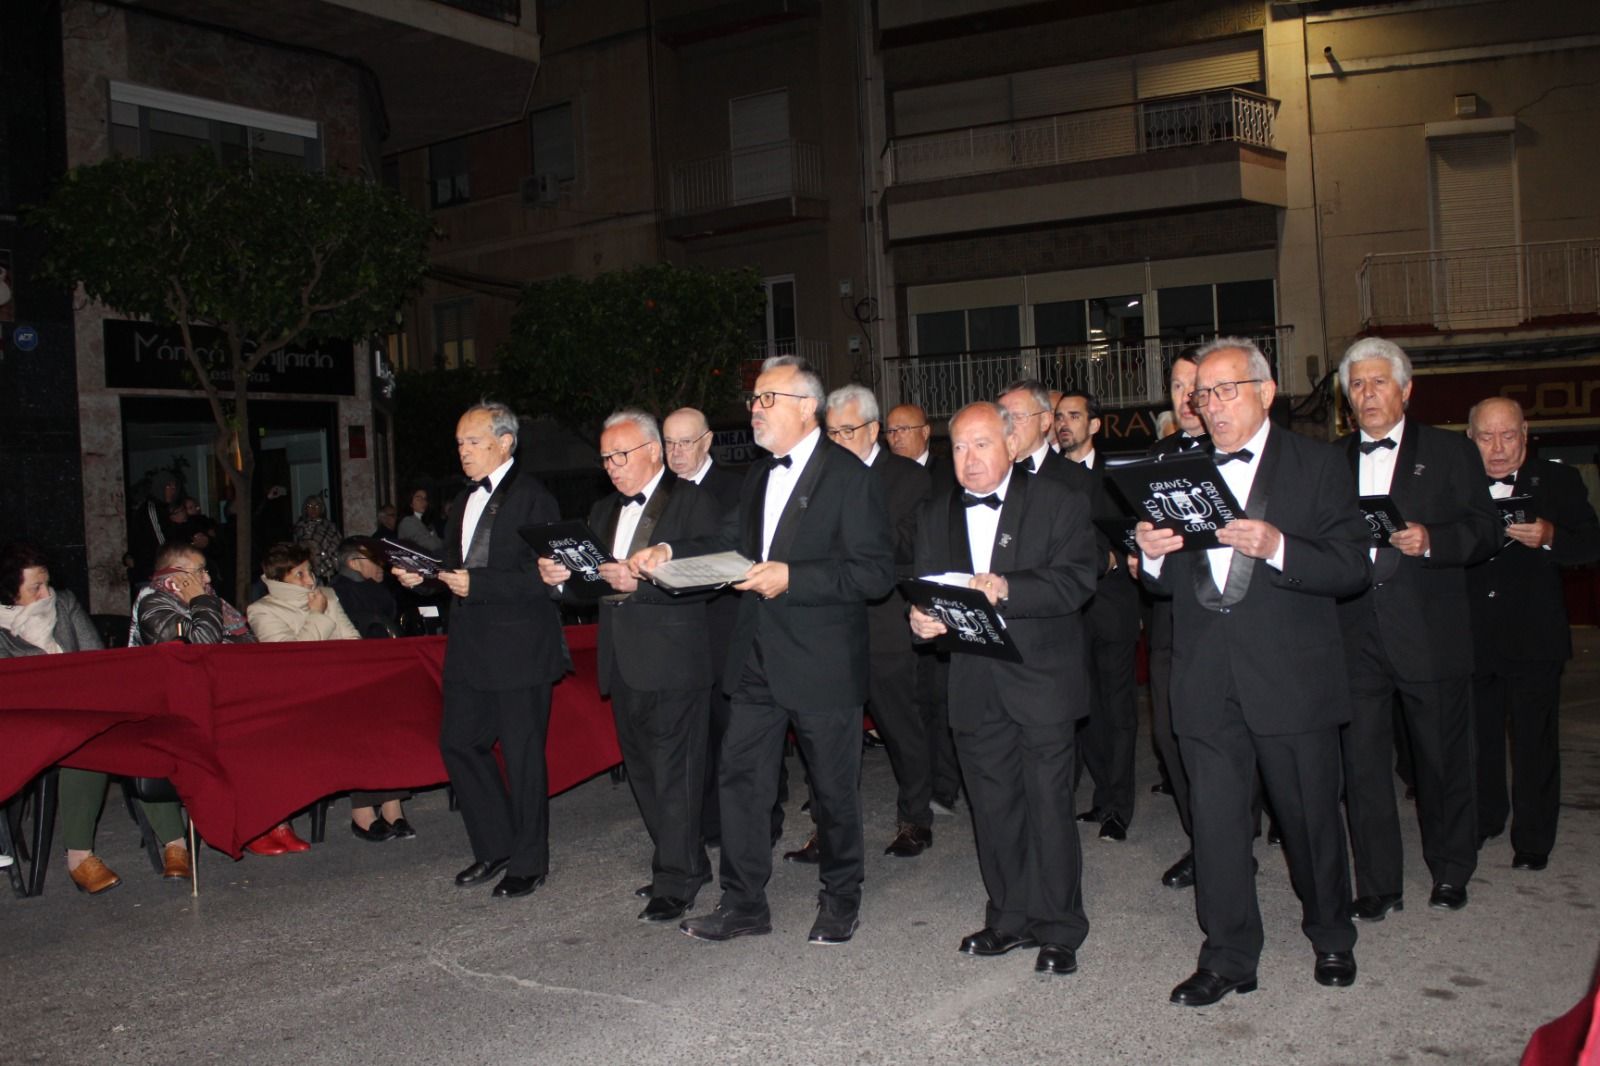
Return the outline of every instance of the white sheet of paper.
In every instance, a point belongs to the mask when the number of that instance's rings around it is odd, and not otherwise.
[[[690,588],[733,584],[741,581],[755,564],[737,552],[731,551],[671,560],[655,568],[650,575],[652,582],[667,588]]]
[[[943,573],[921,576],[920,579],[948,587],[965,588],[971,588],[970,583],[974,575],[969,573],[947,572]]]

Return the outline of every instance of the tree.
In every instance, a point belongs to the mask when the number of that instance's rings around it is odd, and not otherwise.
[[[315,339],[363,339],[391,322],[404,297],[420,284],[432,233],[430,220],[388,190],[364,181],[273,166],[250,169],[223,165],[205,153],[149,159],[114,158],[73,170],[30,218],[46,236],[45,274],[62,283],[80,285],[89,297],[124,315],[178,328],[195,383],[208,400],[217,430],[212,450],[235,488],[237,603],[248,589],[254,464],[249,419],[250,372],[276,352]],[[193,332],[198,325],[220,329],[227,343],[218,349],[196,348]]]
[[[765,294],[754,270],[707,272],[661,264],[602,274],[591,279],[563,276],[529,285],[512,319],[510,336],[496,357],[501,386],[522,411],[550,416],[593,439],[605,416],[622,405],[636,405],[663,415],[685,404],[712,412],[733,401],[741,387],[740,370],[765,305]]]

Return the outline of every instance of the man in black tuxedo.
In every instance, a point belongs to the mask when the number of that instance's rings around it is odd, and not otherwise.
[[[1100,550],[1097,589],[1085,612],[1089,633],[1088,654],[1093,686],[1093,709],[1081,729],[1079,760],[1095,782],[1091,807],[1079,820],[1100,822],[1100,839],[1123,841],[1133,817],[1135,798],[1134,774],[1138,720],[1135,692],[1136,650],[1140,627],[1138,589],[1128,572],[1126,547],[1096,529],[1096,543]],[[1064,391],[1054,410],[1054,434],[1062,456],[1090,473],[1092,517],[1119,520],[1126,512],[1112,500],[1106,485],[1104,457],[1098,454],[1094,442],[1102,424],[1099,402],[1085,391]]]
[[[671,412],[661,424],[666,464],[678,478],[695,483],[714,497],[724,515],[736,509],[743,475],[711,459],[713,434],[703,413],[690,406]],[[738,611],[739,594],[725,590],[714,595],[706,607],[714,678],[711,699],[711,717],[701,819],[702,834],[707,845],[720,845],[720,810],[717,785],[718,752],[730,709],[723,687],[722,671]],[[774,808],[774,838],[780,834],[783,818],[781,800]]]
[[[744,593],[723,679],[733,707],[720,754],[722,899],[712,915],[686,919],[679,927],[693,938],[716,940],[771,932],[765,890],[771,871],[770,809],[775,801],[785,733],[792,726],[809,769],[821,854],[819,912],[808,939],[816,944],[848,942],[858,925],[864,854],[859,787],[862,709],[868,694],[867,602],[885,597],[894,584],[893,543],[878,481],[854,455],[824,439],[817,421],[825,394],[819,379],[799,357],[779,356],[766,359],[750,400],[753,438],[773,456],[744,481],[739,507],[713,537],[656,545],[629,559],[636,572],[648,573],[674,556],[737,550],[755,563],[735,588]]]
[[[896,857],[914,857],[932,844],[932,774],[929,723],[922,718],[915,697],[917,660],[906,621],[907,604],[897,588],[868,606],[868,620],[870,715],[883,738],[898,787],[896,835],[884,852]],[[827,437],[858,456],[876,476],[887,510],[894,543],[896,577],[913,577],[915,531],[918,513],[930,495],[928,470],[879,444],[879,412],[876,397],[862,385],[851,384],[834,391],[827,397]]]
[[[1410,361],[1397,345],[1382,338],[1365,338],[1352,345],[1339,364],[1340,381],[1361,430],[1340,440],[1362,496],[1390,496],[1407,528],[1392,535],[1386,546],[1371,548],[1372,586],[1340,607],[1355,712],[1342,736],[1348,816],[1357,893],[1353,915],[1363,921],[1377,921],[1403,906],[1403,857],[1393,773],[1395,754],[1393,707],[1396,694],[1415,761],[1415,784],[1424,858],[1434,882],[1430,905],[1455,911],[1464,906],[1477,855],[1469,686],[1473,666],[1465,567],[1488,557],[1502,538],[1502,524],[1484,486],[1481,462],[1469,440],[1405,417],[1412,386]]]
[[[1173,615],[1171,599],[1147,594],[1150,605],[1147,633],[1149,689],[1151,705],[1152,741],[1161,764],[1186,836],[1193,836],[1189,805],[1189,783],[1172,726],[1170,684],[1172,667]],[[1149,449],[1150,457],[1211,448],[1203,421],[1190,402],[1198,370],[1192,348],[1176,355],[1170,371],[1169,390],[1177,432],[1153,442]],[[1195,884],[1192,849],[1179,858],[1162,876],[1162,884],[1177,890]]]
[[[949,724],[946,696],[948,685],[948,655],[937,652],[928,644],[918,644],[913,647],[917,658],[916,698],[920,712],[927,726],[932,771],[932,797],[929,805],[936,815],[953,816],[961,788],[960,772]],[[914,461],[929,471],[931,491],[937,492],[956,483],[953,466],[949,456],[931,451],[932,429],[926,412],[917,404],[901,404],[891,410],[885,422],[884,435],[890,449],[897,455]]]
[[[1018,462],[1031,474],[1050,477],[1092,498],[1093,487],[1090,475],[1083,467],[1064,458],[1050,446],[1054,419],[1049,390],[1038,380],[1022,379],[1006,384],[995,401],[1010,413],[1019,444]]]
[[[1076,722],[1090,712],[1090,686],[1083,669],[1086,638],[1082,609],[1094,592],[1098,558],[1086,495],[1048,478],[1029,477],[1018,463],[1019,443],[1010,414],[997,404],[975,403],[957,413],[950,424],[958,486],[939,490],[922,512],[917,528],[916,571],[920,574],[971,573],[970,587],[980,589],[1003,619],[1023,661],[1016,663],[952,651],[948,691],[952,723],[972,810],[980,867],[988,896],[984,928],[962,940],[961,952],[994,957],[1020,947],[1040,947],[1035,970],[1055,974],[1071,974],[1088,927],[1081,894],[1081,847],[1073,820],[1072,787]],[[926,641],[948,632],[941,621],[913,607],[909,622],[913,634]]]
[[[1314,977],[1321,985],[1348,986],[1356,977],[1345,843],[1338,808],[1340,777],[1338,726],[1351,715],[1335,600],[1365,587],[1368,571],[1363,552],[1367,535],[1350,474],[1336,450],[1272,425],[1267,414],[1276,391],[1269,364],[1252,341],[1221,337],[1198,350],[1194,403],[1208,425],[1220,474],[1248,515],[1219,530],[1217,549],[1182,552],[1183,536],[1143,521],[1136,526],[1143,580],[1172,597],[1174,621],[1172,719],[1189,779],[1197,913],[1205,937],[1196,973],[1173,989],[1172,1002],[1187,1006],[1212,1005],[1229,992],[1254,991],[1263,933],[1254,883],[1252,798],[1258,771],[1280,820],[1292,883],[1303,905],[1302,928],[1315,950]]]
[[[712,672],[704,596],[674,596],[634,577],[624,561],[601,564],[599,575],[614,591],[600,599],[597,674],[601,694],[609,694],[628,778],[653,845],[648,904],[638,917],[647,922],[677,921],[690,908],[701,885],[710,880],[710,866],[701,836],[700,807],[704,790]],[[587,522],[614,559],[624,560],[653,542],[709,535],[721,525],[721,511],[712,495],[664,468],[659,431],[653,417],[638,409],[624,409],[606,419],[599,442],[602,464],[617,491],[593,504]],[[572,579],[571,571],[556,559],[539,559],[540,576],[547,585],[560,589]]]
[[[1469,413],[1468,432],[1482,458],[1492,498],[1506,500],[1505,533],[1499,549],[1487,560],[1466,570],[1474,645],[1473,701],[1477,738],[1477,831],[1481,841],[1501,834],[1510,815],[1514,868],[1532,871],[1545,869],[1555,838],[1559,806],[1558,712],[1561,675],[1572,651],[1560,568],[1591,563],[1600,557],[1600,525],[1581,476],[1568,466],[1527,457],[1527,426],[1519,403],[1497,396],[1477,403]],[[1506,782],[1506,735],[1508,719],[1511,730],[1512,795],[1508,801]]]
[[[485,403],[468,410],[457,423],[456,440],[463,472],[473,482],[456,497],[447,538],[445,568],[438,577],[452,595],[448,641],[444,663],[441,753],[459,804],[475,860],[455,878],[458,886],[479,885],[505,870],[492,895],[503,898],[530,895],[548,873],[548,788],[545,749],[552,685],[570,668],[557,607],[540,580],[535,552],[517,533],[521,526],[559,521],[559,508],[553,496],[514,460],[519,428],[516,415],[502,403]],[[422,576],[395,568],[395,577],[408,589],[421,584]],[[505,762],[505,781],[492,750],[498,742]]]

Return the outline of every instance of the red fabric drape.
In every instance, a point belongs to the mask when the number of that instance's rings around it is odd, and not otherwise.
[[[389,640],[219,646],[162,646],[0,660],[0,798],[9,797],[44,769],[57,764],[122,775],[170,778],[207,842],[237,857],[243,844],[294,812],[333,792],[429,786],[447,779],[438,751],[444,637]],[[555,685],[547,754],[552,795],[621,762],[610,707],[596,691],[594,626],[565,630],[577,672]]]

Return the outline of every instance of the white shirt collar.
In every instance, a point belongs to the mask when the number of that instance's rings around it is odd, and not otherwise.
[[[1097,453],[1096,449],[1091,448],[1083,460],[1080,461],[1083,466],[1089,469],[1093,469],[1096,465]]]
[[[881,444],[876,442],[864,461],[865,465],[872,466],[878,457],[881,449]]]
[[[491,493],[498,489],[505,475],[509,470],[515,461],[514,456],[508,459],[488,475]]]
[[[797,473],[807,464],[816,448],[821,437],[821,429],[817,426],[791,448],[786,454],[791,458],[791,470]]]
[[[653,495],[661,481],[667,468],[664,465],[647,483],[640,491],[646,498],[646,504]],[[629,504],[636,503],[636,501],[629,500]]]
[[[1253,465],[1260,459],[1266,438],[1271,428],[1271,419],[1263,419],[1262,424],[1251,438],[1234,451],[1246,449],[1253,454],[1249,465]]]
[[[709,452],[701,464],[693,474],[686,476],[686,480],[699,484],[708,473],[712,465],[712,460]]]
[[[1385,434],[1385,438],[1394,440],[1398,444],[1402,438],[1406,420],[1404,416]],[[1374,441],[1381,438],[1374,437],[1362,429],[1360,433],[1360,440],[1366,442]]]
[[[1006,497],[1015,468],[1014,466],[1007,469],[1002,479],[992,491],[1003,503]],[[961,486],[963,491],[968,491],[965,486]]]
[[[931,450],[925,449],[923,453],[914,460],[919,464],[926,467],[930,461],[931,455]]]
[[[1030,454],[1029,458],[1032,460],[1032,467],[1034,472],[1041,470],[1046,457],[1050,450],[1047,442],[1041,444],[1037,450]]]

